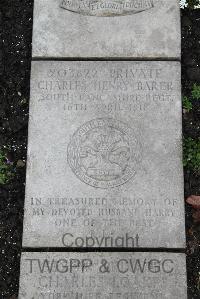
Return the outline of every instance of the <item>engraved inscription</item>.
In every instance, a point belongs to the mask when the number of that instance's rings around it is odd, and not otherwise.
[[[60,6],[60,7],[73,12],[79,13],[84,15],[102,17],[117,16],[121,16],[130,14],[134,14],[154,8],[157,2],[157,0],[62,0]]]
[[[71,248],[165,248],[169,247],[180,248],[184,247],[184,225],[183,221],[184,213],[181,203],[182,194],[181,163],[179,147],[181,143],[180,114],[181,114],[179,62],[91,61],[44,61],[39,63],[35,61],[32,67],[30,128],[32,136],[29,143],[29,157],[28,174],[24,231],[24,247],[30,247],[60,247]]]
[[[184,254],[168,253],[152,253],[144,252],[136,253],[119,252],[99,253],[95,252],[85,253],[73,253],[64,252],[60,253],[22,253],[20,289],[19,293],[20,298],[27,299],[165,299],[169,298],[178,299],[187,299],[186,290],[185,259]]]
[[[71,168],[78,178],[90,185],[97,188],[110,188],[121,185],[128,181],[132,177],[134,176],[136,172],[135,165],[138,161],[140,147],[138,142],[134,136],[132,130],[125,124],[117,120],[103,118],[101,119],[96,119],[88,122],[81,127],[74,135],[68,147],[68,161]]]

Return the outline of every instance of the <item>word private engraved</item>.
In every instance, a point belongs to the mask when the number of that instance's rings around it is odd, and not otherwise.
[[[136,166],[140,160],[141,147],[136,137],[131,128],[129,128],[124,122],[109,118],[102,118],[89,121],[79,128],[74,134],[68,147],[68,162],[72,170],[80,180],[91,186],[104,189],[118,186],[125,183],[136,174]]]
[[[102,17],[117,16],[121,16],[130,14],[134,14],[148,10],[154,8],[158,0],[61,0],[61,2],[60,7],[73,12],[79,13],[84,15]]]

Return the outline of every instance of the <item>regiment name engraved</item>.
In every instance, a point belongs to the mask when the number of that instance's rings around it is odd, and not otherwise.
[[[119,16],[131,14],[134,14],[154,8],[156,4],[157,0],[62,0],[60,6],[60,7],[70,11],[90,16],[106,17],[111,16]]]

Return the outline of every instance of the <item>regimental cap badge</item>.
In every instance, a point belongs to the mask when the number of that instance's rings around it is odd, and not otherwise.
[[[76,176],[78,178],[85,183],[93,187],[105,189],[119,186],[124,184],[136,175],[137,169],[141,159],[142,147],[133,129],[128,127],[128,125],[118,120],[109,118],[102,118],[100,119],[96,119],[89,121],[81,126],[74,134],[68,146],[68,164]]]

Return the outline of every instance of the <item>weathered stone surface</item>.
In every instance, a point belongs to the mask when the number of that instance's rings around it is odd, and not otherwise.
[[[179,0],[126,0],[122,1],[112,0],[95,1],[91,0],[75,0],[71,1],[61,0],[35,0],[34,9],[33,48],[33,57],[117,57],[126,58],[130,57],[135,58],[179,58],[181,50]]]
[[[77,0],[71,1],[65,0],[61,0],[61,2],[60,7],[68,10],[69,11],[79,13],[85,15],[100,17],[122,16],[130,14],[134,14],[145,11],[150,9],[155,8],[156,5],[158,5],[159,1],[155,0],[126,0],[122,1],[116,0],[89,0],[91,1],[85,0]]]
[[[181,248],[185,246],[184,205],[181,142],[181,109],[180,64],[176,62],[58,62],[39,61],[32,64],[28,159],[23,245],[29,247],[137,247],[162,247]]]
[[[127,253],[123,252],[119,253],[94,253],[23,253],[21,264],[21,271],[19,299],[88,299],[181,299],[187,299],[185,254],[163,253]]]

